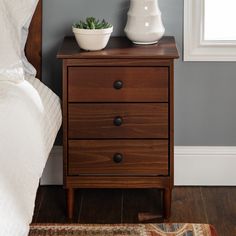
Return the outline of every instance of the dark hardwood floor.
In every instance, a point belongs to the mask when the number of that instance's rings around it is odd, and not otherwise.
[[[76,191],[76,198],[75,217],[73,222],[84,223],[134,223],[163,222],[160,218],[162,211],[162,205],[160,201],[162,194],[159,190],[114,190],[84,189]],[[172,215],[170,222],[210,223],[214,225],[218,232],[219,236],[236,236],[236,187],[175,187],[173,192],[172,211]],[[66,209],[65,192],[63,188],[59,186],[44,186],[39,188],[35,206],[35,212],[33,220],[34,223],[65,223],[69,222],[66,217]]]

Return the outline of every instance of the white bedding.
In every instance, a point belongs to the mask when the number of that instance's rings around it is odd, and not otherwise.
[[[40,178],[57,133],[61,123],[61,111],[59,98],[50,90],[38,80],[34,78],[28,78],[27,80],[19,83],[14,83],[6,81],[0,81],[0,236],[27,236],[33,214],[35,198]]]
[[[26,74],[36,75],[36,71],[33,67],[27,60],[25,56],[24,47],[28,34],[28,27],[34,12],[36,6],[39,0],[0,0],[0,29],[1,33],[0,42],[0,80],[10,80],[16,83],[20,82],[24,79]]]

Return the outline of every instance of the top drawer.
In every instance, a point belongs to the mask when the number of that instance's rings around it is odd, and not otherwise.
[[[168,67],[68,67],[68,101],[71,102],[168,102]]]

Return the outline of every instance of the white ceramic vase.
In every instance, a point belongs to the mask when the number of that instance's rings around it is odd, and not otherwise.
[[[133,43],[138,44],[152,44],[157,43],[160,38],[164,35],[165,29],[162,22],[160,8],[159,10],[158,0],[130,0],[130,7],[128,13],[128,18],[125,30],[126,35]]]

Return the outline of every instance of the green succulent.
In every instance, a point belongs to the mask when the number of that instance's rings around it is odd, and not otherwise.
[[[78,23],[74,23],[73,26],[73,27],[81,29],[104,29],[112,27],[112,25],[107,22],[103,19],[102,21],[95,19],[97,18],[92,17],[88,17],[87,16],[86,21],[81,21],[81,19]]]

